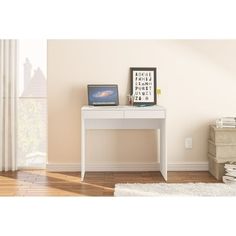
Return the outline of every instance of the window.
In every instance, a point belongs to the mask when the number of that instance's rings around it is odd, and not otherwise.
[[[46,69],[47,55],[47,40],[19,40],[19,66],[18,101],[17,107],[18,111],[17,138],[17,144],[18,148],[17,153],[17,162],[18,168],[32,167],[37,168],[44,168],[47,160],[47,82],[46,75],[47,67]]]

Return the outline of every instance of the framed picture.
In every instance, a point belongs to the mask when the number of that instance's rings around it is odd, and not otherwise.
[[[132,67],[130,68],[131,78],[131,94],[133,97],[133,105],[138,105],[142,106],[151,105],[155,105],[156,103],[156,68],[152,67]]]

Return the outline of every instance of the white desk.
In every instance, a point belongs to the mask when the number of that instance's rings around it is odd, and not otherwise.
[[[151,129],[160,130],[160,137],[158,140],[157,146],[160,147],[160,170],[165,180],[167,180],[167,160],[166,127],[166,111],[163,107],[157,106],[140,107],[130,106],[118,106],[113,107],[107,106],[100,107],[86,106],[81,107],[81,180],[83,181],[85,175],[86,167],[86,130],[91,129]]]

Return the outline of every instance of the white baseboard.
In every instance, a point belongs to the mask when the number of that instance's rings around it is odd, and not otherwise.
[[[60,171],[71,172],[76,171],[74,172],[79,171],[81,170],[80,165],[79,163],[47,163],[46,166],[46,170],[49,171],[53,172]]]
[[[159,163],[154,162],[148,163],[88,163],[86,166],[86,171],[156,171],[160,170],[160,168]],[[181,163],[169,163],[168,166],[168,171],[208,171],[208,162],[194,162],[185,163],[187,162],[183,162]],[[54,172],[59,171],[65,171],[71,172],[76,171],[80,171],[80,163],[48,163],[46,166],[46,170]]]
[[[180,163],[169,163],[168,166],[168,171],[207,171],[209,170],[208,163],[209,162],[189,162],[187,163],[184,162]]]

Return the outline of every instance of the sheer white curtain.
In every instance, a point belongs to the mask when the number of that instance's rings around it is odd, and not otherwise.
[[[7,171],[11,170],[13,171],[17,169],[16,160],[16,126],[17,122],[16,117],[17,93],[17,76],[18,68],[17,64],[18,60],[17,57],[17,53],[18,49],[17,40],[0,40],[0,171]]]

